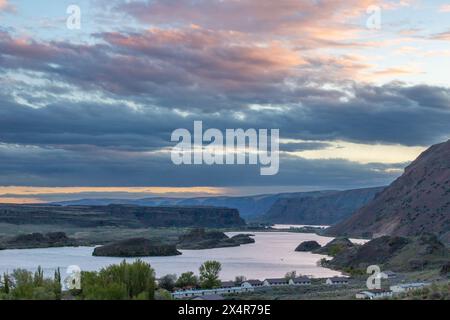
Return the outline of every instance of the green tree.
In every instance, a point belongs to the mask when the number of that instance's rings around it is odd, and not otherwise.
[[[155,293],[155,300],[173,300],[172,294],[168,291],[164,289],[157,289]]]
[[[215,288],[220,286],[221,282],[219,278],[219,276],[222,266],[221,268],[221,263],[217,261],[206,261],[200,268],[199,270],[200,274],[200,283],[202,288],[206,289],[210,289]]]
[[[38,266],[38,267],[34,275],[34,280],[33,278],[34,286],[37,287],[41,287],[43,285],[44,279],[44,274],[43,270],[41,266]]]
[[[10,282],[10,278],[8,274],[6,273],[4,273],[3,278],[1,289],[2,293],[5,293],[3,294],[8,295],[10,292],[10,286],[11,286]]]
[[[80,294],[80,298],[90,300],[122,300],[142,298],[150,299],[154,299],[155,283],[155,276],[154,271],[150,265],[140,260],[138,260],[129,265],[125,260],[119,265],[113,265],[103,269],[98,272],[82,272],[81,277],[81,282],[82,290]]]
[[[2,284],[0,288],[0,299],[29,300],[51,300],[58,299],[55,293],[55,281],[52,279],[48,279],[44,278],[43,270],[39,267],[35,273],[35,274],[26,270],[20,269],[15,269],[11,275],[4,274]]]
[[[199,281],[197,276],[195,276],[193,272],[186,272],[181,274],[176,283],[176,287],[181,288],[192,287],[196,287],[199,285]]]
[[[291,272],[287,272],[285,275],[285,279],[287,280],[291,280],[292,278],[292,280],[296,278],[296,271],[289,271]]]
[[[171,292],[172,291],[174,290],[176,284],[177,278],[178,277],[174,274],[168,274],[170,275],[166,275],[159,279],[158,284],[159,288],[164,289]]]
[[[18,300],[22,299],[31,300],[33,299],[33,291],[34,287],[33,274],[27,270],[21,269],[17,269],[12,272],[12,277],[14,280],[14,285],[11,291],[12,297]]]
[[[247,280],[245,276],[236,276],[235,278],[235,282],[236,284],[240,284],[246,281]]]
[[[54,276],[54,293],[57,300],[60,300],[62,296],[62,292],[61,277],[60,269],[58,267],[55,271]]]

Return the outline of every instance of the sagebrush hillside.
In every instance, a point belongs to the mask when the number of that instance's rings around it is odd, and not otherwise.
[[[366,205],[349,218],[327,230],[325,234],[334,235],[377,237],[383,235],[414,236],[426,233],[432,233],[438,235],[440,239],[446,243],[450,243],[450,141],[448,141],[431,147],[420,155],[413,163],[406,168],[404,174]]]

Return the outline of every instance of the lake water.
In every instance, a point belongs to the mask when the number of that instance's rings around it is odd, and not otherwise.
[[[151,257],[141,259],[150,263],[155,270],[158,277],[167,274],[180,274],[187,271],[197,272],[200,265],[207,260],[216,260],[222,263],[221,279],[232,280],[238,275],[243,275],[250,279],[261,279],[277,277],[282,277],[289,271],[295,270],[297,274],[308,275],[315,277],[327,277],[341,274],[338,272],[317,266],[317,262],[325,256],[302,252],[295,252],[295,247],[303,241],[314,240],[323,245],[333,239],[312,234],[279,232],[255,232],[256,243],[238,247],[200,250],[182,250],[182,256],[164,257]],[[82,247],[74,248],[65,248],[30,249],[20,250],[6,250],[0,251],[0,273],[19,268],[34,271],[39,264],[47,275],[52,275],[54,270],[59,267],[64,272],[68,266],[75,265],[86,271],[93,271],[112,264],[120,263],[123,259],[106,257],[92,257],[93,247]],[[227,233],[231,236],[238,233]],[[127,259],[128,262],[135,259]]]

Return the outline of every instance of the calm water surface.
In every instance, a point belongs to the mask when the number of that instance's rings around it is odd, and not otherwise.
[[[196,273],[200,265],[207,260],[216,260],[222,263],[221,279],[231,280],[238,275],[243,275],[250,279],[263,279],[273,277],[283,277],[286,272],[294,270],[299,274],[317,277],[337,276],[339,272],[317,266],[317,262],[325,256],[302,252],[295,252],[295,247],[303,241],[314,240],[323,245],[333,239],[312,234],[277,232],[255,232],[256,243],[238,247],[201,250],[182,250],[182,256],[166,257],[151,257],[142,259],[152,265],[158,276],[169,274],[180,274],[187,271],[192,271]],[[121,263],[122,258],[96,257],[92,256],[93,247],[79,247],[77,248],[54,248],[42,249],[8,250],[0,251],[0,273],[18,268],[22,268],[34,271],[38,265],[43,267],[46,274],[51,275],[58,266],[63,272],[68,266],[77,265],[83,270],[93,271],[112,264]],[[238,233],[227,233],[231,236]],[[128,262],[135,259],[127,259]]]

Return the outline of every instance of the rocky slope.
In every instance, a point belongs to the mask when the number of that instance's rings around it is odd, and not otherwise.
[[[306,197],[295,197],[278,199],[264,216],[260,218],[261,221],[273,223],[298,224],[325,225],[330,225],[343,220],[373,199],[377,193],[381,192],[384,188],[369,188],[365,189],[361,189],[342,191],[336,191],[323,194]]]
[[[331,241],[322,247],[317,249],[312,252],[314,253],[321,254],[330,256],[334,256],[346,250],[355,246],[349,239],[345,238],[336,238]]]
[[[379,265],[383,270],[406,271],[421,271],[426,269],[441,268],[450,262],[450,251],[439,241],[435,235],[428,234],[424,234],[418,237],[413,237],[407,238],[395,236],[385,236],[374,239],[363,245],[350,247],[336,254],[332,260],[327,265],[337,269],[345,269],[360,270],[364,272],[368,265]]]
[[[450,141],[433,146],[420,155],[413,163],[406,168],[404,174],[400,177],[374,199],[349,218],[326,231],[326,235],[342,235],[351,236],[376,237],[384,235],[413,236],[427,232],[437,234],[445,243],[450,243]]]

